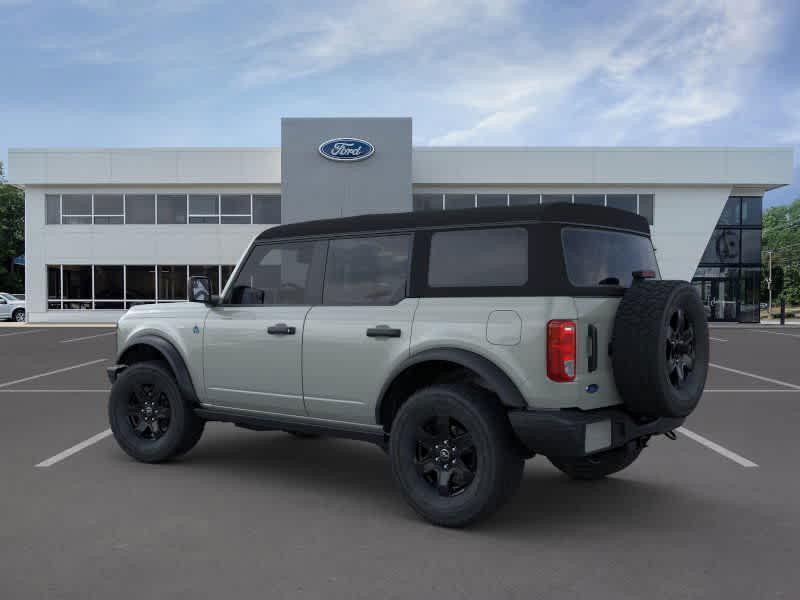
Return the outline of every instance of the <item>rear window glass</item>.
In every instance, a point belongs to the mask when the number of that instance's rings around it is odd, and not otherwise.
[[[474,287],[519,286],[524,285],[528,279],[528,233],[525,228],[507,228],[477,229],[437,232],[432,235],[430,252],[428,282],[431,287]]]
[[[621,232],[574,228],[565,228],[562,232],[563,247],[568,277],[573,286],[580,287],[630,287],[634,271],[649,270],[659,273],[651,241],[647,237]]]

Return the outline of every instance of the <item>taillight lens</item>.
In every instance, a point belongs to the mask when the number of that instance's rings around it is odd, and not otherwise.
[[[576,322],[568,320],[550,320],[547,325],[547,375],[552,381],[563,382],[574,381],[576,373]]]

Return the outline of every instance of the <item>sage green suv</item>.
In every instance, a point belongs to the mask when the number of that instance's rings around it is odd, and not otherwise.
[[[221,421],[256,430],[282,430],[302,437],[335,436],[374,442],[387,450],[395,479],[409,505],[426,520],[445,526],[464,526],[492,513],[507,500],[521,483],[524,460],[540,453],[570,478],[599,479],[631,465],[654,434],[671,434],[695,408],[702,392],[708,368],[708,333],[702,302],[688,282],[662,281],[644,218],[601,206],[551,205],[361,216],[276,226],[256,237],[219,296],[205,277],[192,277],[188,283],[190,302],[135,306],[118,321],[118,363],[110,369],[109,422],[122,450],[142,462],[159,462],[184,454],[200,440],[206,421]]]

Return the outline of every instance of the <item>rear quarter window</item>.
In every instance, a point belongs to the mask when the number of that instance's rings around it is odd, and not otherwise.
[[[570,283],[576,287],[593,287],[608,288],[629,287],[633,279],[633,271],[653,271],[659,276],[657,263],[651,241],[648,237],[625,232],[600,230],[584,228],[563,228],[562,233],[562,242],[567,273]]]
[[[522,286],[528,282],[528,231],[521,227],[500,227],[496,228],[472,229],[434,232],[431,237],[428,276],[428,285],[432,288],[466,288]]]

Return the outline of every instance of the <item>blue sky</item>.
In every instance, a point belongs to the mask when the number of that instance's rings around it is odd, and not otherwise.
[[[795,185],[768,194],[768,205],[800,196],[800,57],[797,34],[800,24],[800,4],[793,0],[664,0],[660,2],[457,0],[246,2],[203,0],[73,1],[0,0],[0,54],[3,58],[0,104],[0,159],[5,161],[8,147],[71,146],[278,146],[281,116],[413,116],[416,145],[792,145],[795,149]]]

